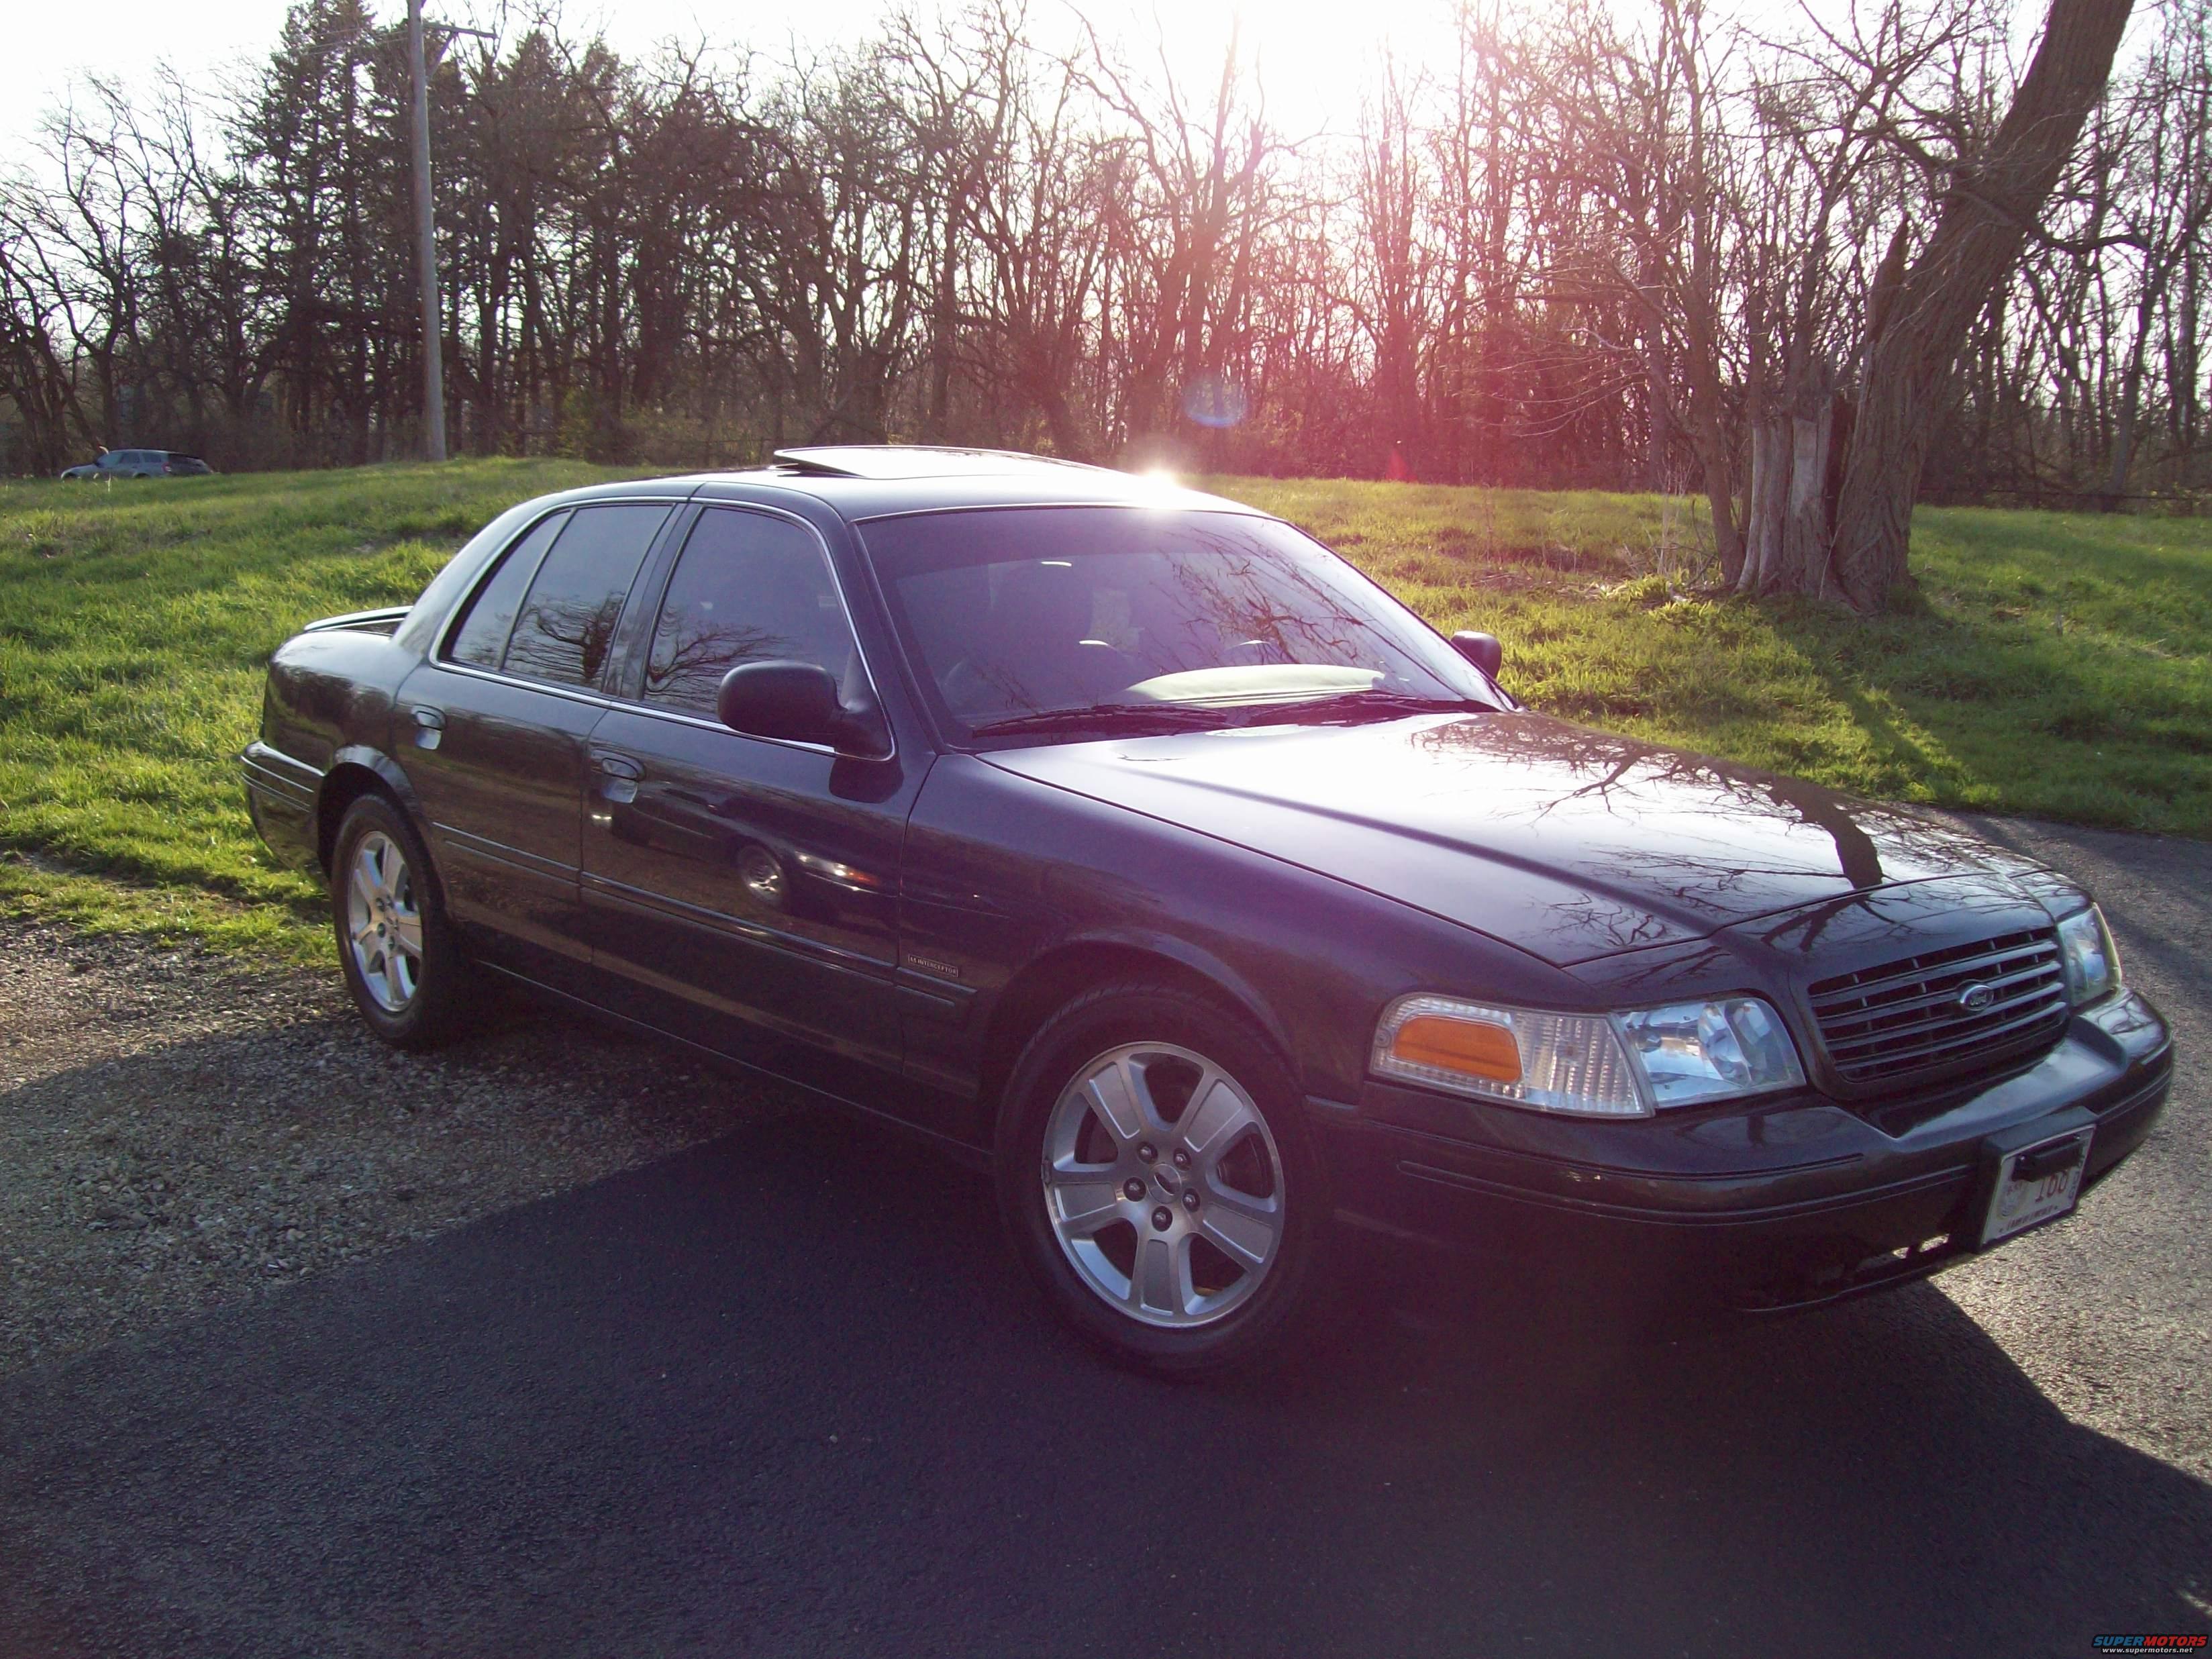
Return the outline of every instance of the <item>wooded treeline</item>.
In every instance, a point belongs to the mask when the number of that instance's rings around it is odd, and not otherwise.
[[[1099,42],[1067,15],[993,0],[937,21],[890,15],[871,39],[796,64],[675,52],[636,62],[545,21],[492,43],[453,40],[434,68],[431,97],[450,422],[455,450],[725,465],[793,442],[897,439],[1039,448],[1079,459],[1162,458],[1227,471],[1704,491],[1729,571],[1749,586],[1820,586],[1827,556],[1790,551],[1800,523],[1832,524],[1861,392],[1940,301],[1971,313],[1964,358],[1932,373],[1923,489],[1948,495],[2187,493],[2212,483],[2198,302],[2212,279],[2212,0],[2176,0],[2138,20],[2107,90],[2016,62],[2008,11],[1985,0],[1860,0],[1849,22],[1767,38],[1686,0],[1613,14],[1599,0],[1462,0],[1447,60],[1381,65],[1341,95],[1336,132],[1286,131],[1232,41],[1202,77]],[[107,445],[191,448],[223,469],[368,461],[413,453],[421,406],[403,30],[355,0],[304,0],[252,84],[231,94],[89,82],[48,122],[41,159],[0,183],[0,471],[49,472]],[[2022,246],[1991,295],[1943,287],[1976,214]],[[2125,0],[2072,0],[2108,58],[2129,15]]]

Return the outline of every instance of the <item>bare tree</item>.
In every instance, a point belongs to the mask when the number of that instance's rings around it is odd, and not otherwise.
[[[1986,143],[1956,157],[1936,206],[1934,228],[1920,252],[1869,296],[1863,390],[1838,504],[1833,568],[1844,596],[1858,609],[1876,609],[1905,577],[1911,519],[1933,419],[1973,320],[2011,271],[2108,80],[2133,0],[2053,0],[2034,56],[2002,123]]]

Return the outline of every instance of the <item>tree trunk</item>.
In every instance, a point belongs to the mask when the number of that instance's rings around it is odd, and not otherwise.
[[[1783,522],[1781,586],[1787,591],[1820,595],[1826,589],[1831,548],[1831,527],[1825,486],[1832,428],[1832,399],[1823,389],[1809,415],[1801,406],[1790,422],[1791,450],[1788,495]]]
[[[1826,587],[1831,544],[1830,506],[1826,485],[1834,421],[1832,398],[1801,398],[1793,413],[1763,417],[1752,430],[1753,465],[1744,571],[1736,591],[1751,594],[1796,593],[1821,594]]]
[[[2134,333],[2123,376],[2123,387],[2113,439],[2107,483],[2107,510],[2118,510],[2127,492],[2136,428],[2141,416],[2141,392],[2146,368],[2147,346],[2158,302],[2163,298],[2167,272],[2161,261],[2146,271],[2136,313]]]
[[[2041,211],[2091,110],[2102,96],[2132,0],[2051,0],[2045,28],[2027,73],[1986,155],[1946,192],[1929,242],[1871,329],[1864,354],[1861,400],[1838,507],[1833,564],[1845,599],[1857,610],[1875,611],[1905,577],[1910,518],[1927,449],[1933,416],[1972,321],[2014,264],[2030,225]]]
[[[1735,591],[1751,595],[1765,592],[1779,563],[1782,533],[1782,513],[1788,485],[1789,450],[1783,436],[1784,422],[1769,415],[1756,421],[1751,430],[1751,471],[1744,564]]]

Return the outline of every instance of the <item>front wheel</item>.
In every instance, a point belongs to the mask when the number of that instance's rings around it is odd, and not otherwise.
[[[412,1050],[433,1047],[460,1030],[471,1004],[467,963],[442,908],[426,852],[404,812],[381,794],[367,794],[349,807],[337,834],[331,884],[333,921],[342,969],[355,1003],[374,1035],[393,1047]]]
[[[1072,1003],[1036,1032],[1014,1069],[1000,1121],[996,1159],[1000,1205],[1018,1249],[1054,1305],[1086,1338],[1120,1360],[1162,1374],[1191,1376],[1239,1365],[1279,1352],[1307,1291],[1327,1212],[1317,1161],[1288,1075],[1266,1040],[1244,1020],[1191,992],[1140,984],[1105,987]]]

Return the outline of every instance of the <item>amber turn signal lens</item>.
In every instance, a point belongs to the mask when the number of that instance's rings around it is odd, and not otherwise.
[[[1501,1024],[1425,1015],[1407,1019],[1391,1037],[1390,1051],[1400,1060],[1504,1084],[1516,1083],[1522,1079],[1522,1069],[1518,1045],[1510,1029]]]

